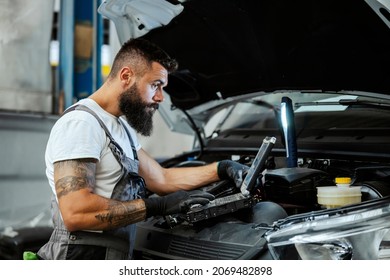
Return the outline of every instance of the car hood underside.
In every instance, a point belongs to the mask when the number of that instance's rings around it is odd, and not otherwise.
[[[170,1],[176,9],[181,8],[169,23],[164,23],[150,31],[141,30],[148,27],[146,18],[151,17],[148,9],[127,9],[128,15],[109,15],[116,25],[121,41],[140,35],[156,43],[178,60],[180,67],[176,73],[172,74],[166,89],[174,105],[182,109],[189,109],[208,101],[259,91],[269,91],[286,89],[301,90],[311,89],[320,90],[353,90],[390,93],[389,65],[390,59],[390,14],[385,1],[365,0],[281,0],[277,1],[261,0],[191,0],[182,2]],[[124,33],[122,27],[127,24],[138,26],[139,34]],[[108,15],[102,8],[102,14]],[[134,22],[135,17],[139,22]],[[135,16],[129,16],[133,12]]]

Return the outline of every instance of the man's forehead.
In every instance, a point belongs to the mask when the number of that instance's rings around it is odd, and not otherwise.
[[[157,80],[162,81],[160,82],[164,84],[167,83],[168,77],[168,73],[167,69],[163,67],[160,63],[154,62],[153,61],[151,71],[149,72],[152,79],[157,81]]]

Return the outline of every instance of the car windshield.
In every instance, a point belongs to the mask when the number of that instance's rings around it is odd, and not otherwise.
[[[218,128],[219,131],[225,131],[231,129],[279,129],[279,114],[282,97],[288,96],[292,101],[295,119],[297,128],[316,129],[338,129],[336,128],[365,129],[385,128],[388,126],[389,108],[389,101],[355,95],[324,93],[281,92],[277,93],[267,94],[243,100],[236,103],[226,110],[223,123]]]

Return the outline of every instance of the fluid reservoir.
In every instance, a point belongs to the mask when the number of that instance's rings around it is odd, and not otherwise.
[[[335,208],[340,207],[346,205],[360,203],[362,194],[361,193],[361,186],[350,186],[351,178],[347,177],[337,177],[335,180],[336,186],[329,186],[317,187],[317,193],[318,203],[323,206],[327,208]]]

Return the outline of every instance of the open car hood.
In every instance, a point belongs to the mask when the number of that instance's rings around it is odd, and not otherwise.
[[[250,92],[289,89],[354,90],[390,93],[389,65],[390,59],[390,0],[281,0],[277,1],[263,0],[192,0],[186,1],[144,0],[106,0],[98,10],[115,23],[121,43],[132,37],[144,37],[157,43],[179,61],[179,71],[171,75],[166,90],[175,106],[186,110],[210,100],[230,97]]]
[[[212,107],[245,94],[289,90],[300,91],[305,90],[330,91],[357,91],[390,94],[390,1],[386,0],[281,0],[277,1],[263,0],[199,0],[177,1],[155,0],[105,0],[99,8],[100,13],[114,22],[121,43],[130,38],[143,37],[157,43],[179,62],[179,70],[171,75],[166,90],[174,107],[187,111],[200,125],[215,112],[205,113]],[[162,107],[163,118],[178,131],[184,122],[173,124],[175,117],[169,120]]]

